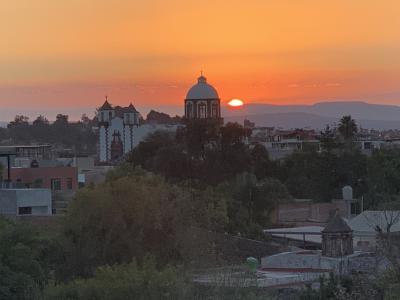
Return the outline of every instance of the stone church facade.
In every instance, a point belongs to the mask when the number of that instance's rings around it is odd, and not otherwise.
[[[106,98],[106,100],[100,108],[98,114],[99,138],[99,162],[103,163],[108,162],[116,161],[121,158],[124,154],[128,153],[133,149],[134,141],[134,134],[135,130],[139,125],[139,113],[131,103],[128,107],[119,107],[121,106],[112,107]]]
[[[105,103],[98,109],[99,144],[98,155],[98,159],[100,163],[115,163],[125,155],[131,151],[135,146],[149,134],[158,130],[165,130],[169,131],[174,130],[180,125],[173,125],[161,124],[157,125],[147,124],[139,124],[140,114],[131,103],[128,107],[114,106],[111,105],[106,97]],[[202,74],[195,85],[190,88],[184,101],[184,120],[205,120],[215,122],[223,122],[221,116],[220,99],[215,88],[208,83],[205,77]]]

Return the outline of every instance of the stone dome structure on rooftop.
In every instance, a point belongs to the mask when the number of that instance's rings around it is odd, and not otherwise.
[[[185,100],[185,119],[189,120],[192,119],[209,119],[220,120],[221,118],[220,100],[216,89],[211,85],[207,83],[207,79],[202,74],[198,79],[198,83],[191,87],[187,93]]]
[[[340,257],[349,255],[353,254],[353,239],[352,230],[345,220],[339,215],[337,210],[335,214],[331,219],[326,226],[322,231],[322,255],[330,257]]]
[[[198,79],[198,83],[191,87],[188,92],[186,96],[187,101],[188,100],[209,99],[219,99],[218,93],[217,92],[215,88],[211,85],[207,83],[207,79],[202,74]]]

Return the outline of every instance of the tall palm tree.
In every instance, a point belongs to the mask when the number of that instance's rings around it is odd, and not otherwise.
[[[352,119],[351,115],[347,115],[342,117],[339,123],[338,130],[341,135],[345,140],[349,140],[353,139],[353,138],[358,131],[358,128],[356,123],[354,119]]]

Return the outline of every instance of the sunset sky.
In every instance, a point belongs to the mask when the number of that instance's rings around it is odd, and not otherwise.
[[[279,104],[312,103],[320,101],[359,100],[374,103],[400,104],[400,0],[249,0],[245,1],[199,0],[15,0],[2,0],[0,6],[0,120],[10,120],[17,112],[31,116],[43,112],[51,117],[54,112],[66,112],[77,118],[82,112],[93,113],[95,107],[101,105],[106,93],[114,104],[127,105],[131,100],[140,109],[146,110],[152,107],[161,110],[167,106],[182,105],[187,89],[194,83],[202,70],[210,83],[216,87],[224,104],[232,98],[242,99],[246,102],[259,102]]]

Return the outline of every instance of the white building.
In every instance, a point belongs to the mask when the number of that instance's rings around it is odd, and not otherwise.
[[[100,107],[98,116],[99,126],[99,162],[109,162],[117,160],[133,149],[134,141],[135,131],[139,126],[139,113],[131,103],[128,107],[119,107],[121,106],[112,107],[106,99],[103,105]]]
[[[52,215],[52,197],[50,189],[0,189],[0,215],[12,217],[19,216],[47,216]]]

